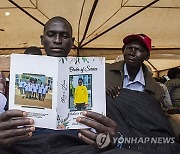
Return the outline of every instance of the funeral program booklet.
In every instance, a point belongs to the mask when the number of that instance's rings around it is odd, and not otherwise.
[[[33,55],[15,54],[11,54],[10,73],[10,82],[9,109],[19,109],[28,112],[28,116],[34,119],[36,127],[40,127],[52,129],[74,129],[86,128],[88,127],[75,121],[78,116],[82,116],[82,111],[85,110],[93,111],[105,115],[106,109],[105,86],[105,57],[61,57],[39,56]]]

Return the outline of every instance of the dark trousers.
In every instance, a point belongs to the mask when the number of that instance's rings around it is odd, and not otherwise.
[[[76,107],[78,111],[85,110],[85,103],[78,103],[77,102]]]
[[[91,154],[99,154],[97,153],[106,154],[143,154],[135,151],[131,151],[126,149],[110,149],[106,151],[103,152],[99,150],[99,149],[85,143],[77,137],[68,135],[61,135],[61,133],[47,133],[49,134],[41,135],[37,135],[33,136],[29,139],[24,141],[18,142],[9,147],[5,148],[0,145],[0,154],[78,154],[82,153]]]

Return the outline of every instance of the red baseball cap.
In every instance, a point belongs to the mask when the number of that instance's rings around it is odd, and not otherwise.
[[[151,37],[150,39],[147,35],[143,34],[132,34],[134,35],[129,35],[127,36],[123,39],[123,43],[126,44],[131,41],[134,40],[138,40],[142,42],[147,48],[150,53],[151,49]]]

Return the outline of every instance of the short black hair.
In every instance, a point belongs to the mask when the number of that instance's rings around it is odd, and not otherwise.
[[[72,27],[72,26],[68,20],[61,16],[55,16],[53,17],[46,22],[44,26],[44,32],[42,33],[44,33],[47,25],[54,20],[60,20],[65,22],[69,25],[71,32],[71,36],[73,32]]]
[[[169,69],[168,73],[167,74],[170,79],[175,79],[176,78],[179,73],[180,75],[180,69],[177,67]]]
[[[81,80],[83,83],[83,79],[81,78],[79,78],[78,81]]]
[[[38,55],[42,55],[42,54],[41,50],[37,47],[36,46],[32,46],[28,48],[27,48],[24,53],[25,54]]]

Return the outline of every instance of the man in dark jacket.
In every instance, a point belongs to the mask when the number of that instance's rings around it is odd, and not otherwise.
[[[153,78],[151,74],[143,63],[144,61],[149,59],[150,55],[151,47],[151,39],[147,36],[143,34],[139,34],[135,35],[130,35],[124,38],[123,41],[124,45],[122,49],[124,57],[124,61],[106,65],[106,71],[107,101],[107,116],[113,120],[117,123],[117,129],[121,135],[125,138],[135,139],[130,143],[124,142],[121,147],[143,152],[148,153],[175,153],[176,147],[180,146],[175,143],[169,144],[166,143],[162,144],[152,144],[151,140],[155,137],[170,138],[174,140],[174,135],[171,127],[166,115],[163,111],[161,107],[161,103],[163,96],[163,89],[159,85]],[[147,137],[149,142],[138,142],[138,139],[143,139]]]
[[[124,88],[132,90],[143,91],[149,92],[149,94],[153,96],[160,102],[162,98],[163,93],[162,89],[153,78],[151,74],[143,63],[144,61],[149,59],[150,55],[151,47],[151,39],[147,36],[143,34],[139,34],[135,35],[130,35],[124,38],[123,43],[124,41],[124,45],[122,49],[123,50],[124,60],[117,63],[109,64],[106,65],[106,86],[115,84],[114,89],[109,88],[109,90],[113,91],[113,93],[108,93],[109,91],[106,92],[113,97],[115,97],[120,89]]]

